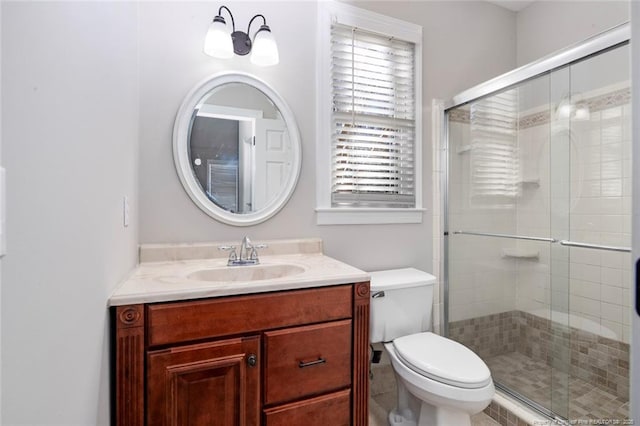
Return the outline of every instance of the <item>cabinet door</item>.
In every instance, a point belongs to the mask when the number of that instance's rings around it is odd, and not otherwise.
[[[253,337],[233,339],[150,352],[148,358],[147,395],[147,424],[167,426],[257,426],[259,421],[260,369],[260,347],[258,335]]]

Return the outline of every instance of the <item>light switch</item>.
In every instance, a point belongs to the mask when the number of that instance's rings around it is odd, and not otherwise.
[[[130,218],[130,208],[128,198],[129,197],[125,196],[123,198],[123,224],[124,228],[129,226]]]

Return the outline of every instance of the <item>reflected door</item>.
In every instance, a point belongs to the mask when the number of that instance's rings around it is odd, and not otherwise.
[[[292,152],[286,126],[283,120],[279,119],[256,119],[255,141],[254,145],[255,153],[255,166],[253,192],[254,209],[260,209],[266,206],[269,201],[274,199],[284,184],[291,170]]]

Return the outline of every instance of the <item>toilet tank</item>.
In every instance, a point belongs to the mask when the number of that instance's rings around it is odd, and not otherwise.
[[[370,272],[371,277],[370,334],[371,343],[391,341],[398,337],[431,330],[432,323],[433,289],[436,279],[433,275],[413,268],[400,269]]]

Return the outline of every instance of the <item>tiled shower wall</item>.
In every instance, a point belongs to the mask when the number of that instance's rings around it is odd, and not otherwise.
[[[571,142],[570,199],[559,201],[568,204],[570,240],[614,246],[630,246],[631,202],[631,178],[630,91],[628,87],[610,87],[602,93],[593,94],[587,101],[590,108],[590,120],[571,122]],[[547,317],[551,303],[572,313],[571,326],[624,342],[629,342],[631,302],[631,261],[630,254],[570,247],[568,253],[553,246],[551,253],[548,243],[519,242],[520,249],[539,253],[539,259],[517,260],[518,269],[516,308]],[[517,207],[517,229],[519,234],[546,236],[550,227],[550,212],[549,151],[549,124],[547,118],[546,122],[521,120],[519,135],[521,161],[523,172],[531,181],[538,180],[539,184],[525,185]],[[550,273],[568,280],[568,286],[561,286],[558,292],[552,293],[550,282]]]
[[[515,241],[491,238],[452,235],[449,239],[449,253],[455,253],[455,256],[449,256],[449,282],[456,284],[449,287],[449,321],[473,318],[515,309],[516,287],[513,285],[516,279],[516,265],[502,256],[502,249],[515,247]],[[470,133],[468,111],[466,111],[466,120],[464,113],[449,119],[449,168],[448,213],[450,234],[457,230],[502,233],[512,233],[516,225],[516,217],[513,209],[493,209],[479,208],[471,203],[470,186],[470,152],[464,149],[470,144]]]
[[[572,181],[572,193],[577,193],[571,212],[571,238],[580,241],[594,241],[606,245],[631,247],[631,118],[630,91],[627,87],[594,98],[592,115],[589,121],[576,124],[576,139],[583,144],[578,146],[584,153],[571,171]],[[570,255],[570,309],[584,318],[601,324],[601,334],[628,343],[630,335],[631,289],[632,278],[630,254],[572,248]]]
[[[432,102],[432,199],[433,210],[432,219],[433,232],[432,251],[433,255],[432,262],[432,270],[436,280],[434,291],[433,309],[432,313],[433,317],[433,329],[435,333],[442,334],[443,329],[442,324],[444,315],[443,280],[442,280],[444,264],[444,238],[443,233],[444,217],[443,215],[444,211],[442,203],[443,196],[442,187],[443,182],[446,177],[446,172],[443,161],[444,150],[442,134],[443,126],[443,102],[435,98]]]

